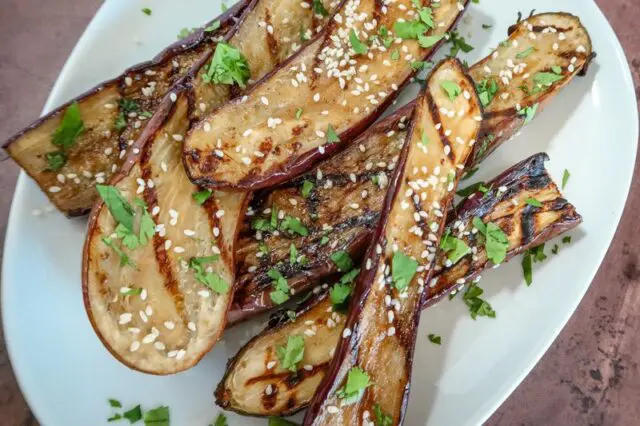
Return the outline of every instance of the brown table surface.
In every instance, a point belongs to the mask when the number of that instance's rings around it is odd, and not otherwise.
[[[640,335],[640,227],[634,220],[640,207],[640,156],[638,156],[634,181],[624,215],[609,251],[595,279],[580,306],[552,346],[527,378],[488,421],[489,425],[625,425],[640,424]],[[0,141],[30,121],[41,108],[63,63],[100,4],[101,0],[0,0]],[[631,65],[636,88],[636,94],[640,96],[640,5],[637,0],[597,0],[621,41]],[[37,425],[16,384],[0,332],[0,425]],[[8,213],[19,169],[10,161],[0,162],[0,241],[4,241]]]

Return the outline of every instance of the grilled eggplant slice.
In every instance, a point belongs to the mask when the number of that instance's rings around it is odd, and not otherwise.
[[[371,127],[343,151],[305,174],[276,188],[256,192],[239,243],[237,273],[239,284],[230,316],[232,324],[274,306],[269,296],[272,281],[266,273],[273,268],[278,269],[296,292],[301,292],[319,280],[338,271],[329,256],[336,251],[346,251],[356,256],[366,246],[376,225],[386,189],[385,184],[397,160],[398,154],[406,136],[407,118],[411,116],[413,107],[411,103],[386,119]],[[565,64],[565,56],[574,54],[592,55],[588,34],[576,16],[560,13],[547,13],[533,16],[511,28],[531,28],[535,30],[544,22],[548,28],[565,29],[563,40],[556,41],[560,47],[555,51],[552,42],[560,37],[551,30],[541,31],[534,41],[528,33],[521,30],[511,32],[511,37],[500,44],[499,49],[470,68],[470,73],[481,90],[481,100],[485,100],[485,118],[481,132],[484,136],[474,148],[474,157],[469,167],[474,166],[523,124],[522,116],[516,113],[519,103],[523,106],[549,102],[573,77],[579,68],[584,71],[588,63],[588,57],[575,61],[571,72],[567,69],[563,80],[539,87],[529,97],[523,98],[521,90],[514,84],[505,86],[503,80],[497,80],[497,94],[485,93],[493,84],[485,82],[485,67],[498,73],[512,62],[527,70],[543,70],[551,64]],[[285,216],[298,217],[308,230],[308,235],[304,236],[267,229],[252,229],[251,225],[269,220],[271,209],[277,209]],[[289,248],[292,243],[307,262],[290,262]],[[304,184],[310,189],[305,197],[303,193]],[[524,78],[524,74],[517,74],[516,78]]]
[[[477,163],[488,155],[503,142],[515,134],[538,113],[577,75],[585,73],[591,60],[594,56],[590,36],[578,17],[567,13],[542,13],[518,22],[509,28],[509,38],[504,41],[488,56],[474,65],[469,71],[478,88],[485,112],[482,132],[473,155],[473,162]]]
[[[374,412],[374,404],[393,419],[393,424],[402,424],[409,393],[411,368],[420,309],[426,294],[424,290],[432,276],[438,244],[445,225],[445,216],[453,200],[455,188],[480,130],[482,106],[474,90],[474,84],[458,61],[451,59],[438,65],[428,80],[425,92],[417,100],[412,123],[385,201],[378,227],[367,252],[361,273],[358,277],[341,341],[304,419],[304,425],[356,424],[362,420],[364,411]]]
[[[373,0],[344,0],[329,24],[301,50],[258,83],[241,98],[221,106],[207,118],[207,122],[216,122],[215,129],[201,122],[191,130],[184,146],[185,166],[190,179],[199,185],[218,189],[253,190],[280,183],[306,170],[321,159],[332,155],[369,126],[395,98],[399,91],[416,71],[410,63],[426,59],[434,52],[461,15],[468,1],[442,0],[437,8],[426,8],[418,1],[403,0],[384,4]],[[423,21],[412,22],[422,28],[413,35],[406,28],[410,24],[401,20],[413,21],[417,11],[421,14]],[[417,39],[419,31],[421,40],[399,38],[412,36]]]
[[[94,185],[108,181],[124,160],[125,153],[145,128],[150,116],[156,109],[171,86],[181,78],[207,49],[211,49],[233,26],[234,20],[246,6],[247,2],[240,2],[218,18],[196,31],[187,38],[168,47],[152,60],[129,68],[116,78],[102,83],[76,98],[42,117],[9,139],[4,146],[9,155],[33,178],[50,200],[59,210],[69,216],[86,215],[97,197]],[[65,113],[75,102],[79,108],[83,127],[82,132],[69,147],[63,150],[52,143],[52,137],[60,124]]]
[[[293,414],[308,404],[325,374],[343,331],[345,317],[340,307],[334,307],[327,291],[318,287],[319,295],[298,307],[293,316],[283,311],[274,314],[267,328],[244,346],[232,360],[216,392],[217,403],[224,408],[245,414],[281,416]],[[485,222],[494,222],[507,232],[509,245],[505,261],[578,226],[583,221],[574,206],[565,200],[545,169],[546,154],[541,153],[524,160],[485,184],[489,192],[476,192],[463,201],[449,218],[445,234],[473,229],[472,218],[479,217]],[[427,294],[423,308],[430,306],[467,283],[474,282],[485,269],[494,266],[487,260],[485,248],[481,245],[453,265],[446,267],[447,254],[439,250],[437,254],[434,276],[426,290]],[[286,345],[288,335],[309,335],[302,363],[305,367],[295,375],[279,366],[276,357],[277,347]],[[534,207],[524,202],[528,198],[544,201],[543,207]],[[268,398],[263,391],[270,385],[271,394]],[[468,236],[464,240],[473,247]]]
[[[173,88],[176,102],[167,97],[143,133],[141,155],[131,155],[110,187],[103,187],[105,202],[97,203],[91,215],[83,259],[83,290],[85,306],[94,329],[109,351],[119,360],[131,368],[153,374],[171,374],[193,366],[208,352],[223,331],[233,292],[235,239],[246,205],[243,193],[202,192],[187,179],[181,160],[181,144],[176,140],[188,130],[193,97],[188,87]]]

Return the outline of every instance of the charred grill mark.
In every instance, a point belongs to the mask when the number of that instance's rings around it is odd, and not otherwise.
[[[334,20],[331,18],[320,34],[322,34],[322,42],[318,48],[313,58],[311,69],[319,68],[322,63],[322,61],[319,57],[322,50],[330,45],[331,41],[328,36],[332,33],[336,24]],[[323,75],[314,72],[308,77],[310,90],[314,90],[319,78]],[[347,0],[342,0],[340,4],[337,6],[336,10],[340,10],[342,6]],[[344,90],[348,90],[348,82],[347,82]]]
[[[573,27],[569,27],[565,28],[553,25],[533,25],[532,28],[529,32],[541,33],[544,30],[548,28],[552,28],[553,29],[557,32],[568,32],[573,30]]]
[[[433,118],[434,124],[442,123],[440,112],[430,92],[427,91],[425,95],[425,101],[427,102],[430,113]],[[455,164],[455,155],[451,146],[449,139],[445,136],[444,132],[445,132],[444,126],[440,126],[437,130],[439,137],[439,139],[443,147],[449,147],[447,156],[451,162]]]
[[[263,406],[266,410],[270,410],[274,408],[277,402],[277,398],[279,389],[278,386],[272,386],[272,392],[268,395],[265,390],[261,396],[261,402]]]
[[[281,61],[279,61],[279,56],[280,46],[278,41],[275,36],[271,32],[267,31],[268,26],[272,25],[271,18],[271,14],[269,9],[265,9],[265,15],[264,20],[267,25],[264,29],[266,35],[266,39],[272,63],[276,64]]]
[[[316,365],[313,365],[311,370],[301,369],[293,373],[288,371],[279,373],[269,373],[254,377],[249,378],[245,383],[245,386],[249,386],[266,382],[282,383],[286,385],[288,391],[294,390],[296,387],[306,379],[313,376],[319,372],[323,372],[328,364],[330,362],[324,362]]]

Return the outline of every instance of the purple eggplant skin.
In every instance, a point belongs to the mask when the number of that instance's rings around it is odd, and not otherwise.
[[[544,168],[544,163],[548,158],[546,154],[538,153],[520,162],[484,185],[493,189],[485,195],[480,192],[471,195],[448,213],[447,228],[452,231],[456,222],[462,222],[469,225],[474,217],[505,217],[508,222],[500,222],[501,227],[511,230],[509,239],[510,243],[505,262],[525,251],[576,227],[582,222],[582,218],[576,211],[575,207],[566,201]],[[318,327],[324,327],[328,318],[333,318],[332,313],[327,311],[332,305],[326,301],[328,290],[324,287],[317,287],[309,298],[292,309],[296,314],[293,321],[285,308],[277,311],[270,317],[267,327],[244,346],[230,361],[224,376],[216,390],[216,403],[223,408],[247,415],[264,415],[285,416],[293,414],[306,407],[313,395],[314,388],[306,383],[311,372],[316,375],[325,375],[330,359],[328,355],[343,328],[340,321],[332,330],[334,338],[324,338],[325,344],[313,349],[314,353],[305,355],[314,360],[311,371],[299,380],[291,380],[285,372],[266,370],[249,377],[256,386],[271,384],[279,390],[271,406],[261,405],[243,406],[239,401],[243,399],[237,396],[245,390],[233,388],[230,377],[239,373],[242,360],[260,358],[279,343],[274,336],[292,334],[305,328],[303,324],[308,319],[314,320]],[[422,310],[438,302],[451,293],[463,291],[459,283],[460,278],[465,281],[464,287],[477,279],[481,273],[494,267],[481,253],[475,260],[462,259],[459,263],[448,268],[443,267],[446,254],[438,253],[436,262],[440,267],[434,274],[434,285],[426,288],[427,295]],[[521,204],[514,212],[505,211],[505,206],[513,205],[512,199],[523,200],[530,196],[543,198],[546,192],[551,195],[541,208]],[[554,213],[553,221],[536,222],[534,218],[537,214],[547,215]],[[505,185],[506,191],[498,193],[495,189]],[[530,224],[537,224],[532,233]],[[287,327],[286,331],[280,329]]]
[[[185,38],[174,43],[166,48],[151,60],[133,66],[127,69],[119,76],[99,84],[41,117],[9,138],[3,145],[3,149],[20,165],[22,169],[44,189],[44,193],[57,208],[69,217],[75,217],[87,214],[97,194],[92,190],[85,196],[73,194],[75,200],[65,199],[59,192],[57,195],[45,190],[51,185],[55,184],[56,172],[43,172],[48,176],[42,176],[43,173],[39,166],[31,165],[29,158],[22,158],[18,145],[23,138],[35,131],[46,123],[59,120],[65,111],[74,101],[81,105],[104,93],[114,92],[114,96],[124,97],[127,87],[125,80],[128,76],[144,74],[145,71],[156,69],[170,65],[174,59],[181,56],[196,55],[219,37],[224,36],[230,29],[234,27],[238,18],[252,1],[242,0],[222,14]],[[130,139],[137,139],[139,132],[132,130],[132,134],[126,134],[129,128],[121,135],[114,134],[108,138],[115,138],[113,145],[121,149],[127,146],[126,142]],[[204,31],[212,22],[220,21],[220,27],[213,31]],[[84,152],[77,152],[78,156],[93,154],[89,145]],[[104,119],[109,120],[113,110],[104,109]],[[80,193],[86,189],[79,188]],[[56,147],[51,145],[52,151]],[[70,158],[70,164],[74,160]],[[96,121],[101,118],[95,117]]]

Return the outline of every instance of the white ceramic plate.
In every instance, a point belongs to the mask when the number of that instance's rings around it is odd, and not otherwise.
[[[585,222],[573,235],[573,243],[541,265],[535,265],[533,286],[525,288],[518,260],[486,275],[482,284],[498,318],[471,320],[460,300],[446,301],[424,313],[419,332],[410,404],[405,425],[476,425],[484,421],[518,385],[553,341],[584,295],[612,239],[628,193],[636,153],[638,124],[633,84],[623,52],[607,21],[591,0],[484,0],[467,12],[461,31],[476,48],[467,58],[472,64],[505,37],[507,27],[515,21],[517,12],[564,10],[579,15],[591,34],[598,57],[586,78],[578,78],[517,138],[503,146],[483,164],[477,179],[489,178],[531,154],[544,150],[552,157],[548,167],[558,181],[566,167],[571,173],[565,196],[576,205]],[[171,377],[154,377],[131,371],[112,358],[99,342],[89,324],[82,304],[80,276],[81,251],[86,223],[84,219],[69,220],[57,213],[35,218],[31,212],[46,205],[46,199],[23,173],[18,182],[7,234],[3,271],[2,308],[6,339],[13,366],[25,396],[41,423],[50,426],[101,425],[111,413],[106,398],[117,398],[129,406],[140,403],[148,409],[163,403],[171,407],[172,425],[208,425],[218,411],[211,395],[227,361],[257,325],[238,327],[194,369]],[[46,105],[46,111],[99,82],[118,74],[127,66],[148,58],[170,43],[181,28],[196,26],[219,12],[220,0],[191,0],[178,3],[173,0],[106,0],[69,58]],[[229,415],[231,425],[266,425],[266,420]],[[431,332],[443,335],[443,346],[432,345],[426,337]],[[139,11],[146,6],[154,8],[150,18]],[[481,29],[481,23],[494,25],[490,31]]]

